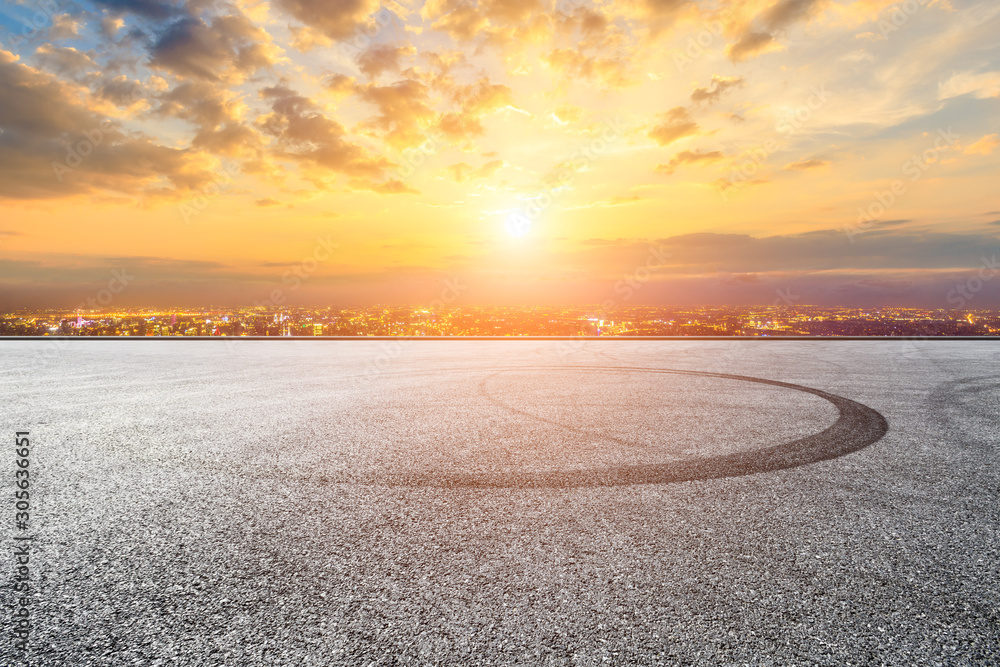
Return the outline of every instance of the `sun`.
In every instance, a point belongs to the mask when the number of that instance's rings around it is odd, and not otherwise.
[[[511,237],[518,238],[524,237],[530,232],[532,225],[531,219],[518,210],[508,215],[505,224],[506,231]]]

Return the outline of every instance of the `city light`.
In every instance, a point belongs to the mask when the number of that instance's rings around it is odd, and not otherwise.
[[[866,309],[812,306],[709,307],[695,308],[640,306],[616,308],[612,313],[597,307],[505,307],[447,306],[442,308],[374,306],[357,308],[284,308],[136,309],[83,312],[51,310],[34,312],[18,311],[0,315],[0,336],[146,336],[230,337],[493,336],[595,336],[606,337],[687,336],[777,337],[782,336],[868,336],[891,337],[1000,336],[1000,311],[960,311],[907,308]]]

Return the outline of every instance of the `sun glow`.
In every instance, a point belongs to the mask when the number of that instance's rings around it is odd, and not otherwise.
[[[518,210],[508,215],[505,224],[505,228],[509,236],[516,238],[521,238],[525,236],[531,231],[532,225],[532,220]]]

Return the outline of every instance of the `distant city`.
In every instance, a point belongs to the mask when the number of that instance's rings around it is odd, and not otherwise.
[[[769,336],[889,336],[918,337],[951,336],[1000,336],[1000,311],[959,311],[904,308],[859,309],[810,306],[714,307],[692,308],[658,307],[622,307],[609,314],[596,307],[589,309],[585,307],[453,307],[436,310],[403,307],[325,308],[233,308],[82,311],[19,311],[0,314],[0,336],[83,336],[130,337],[181,336],[203,337],[434,336],[720,336],[754,337]]]

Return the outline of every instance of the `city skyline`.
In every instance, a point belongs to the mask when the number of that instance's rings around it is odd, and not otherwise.
[[[969,336],[1000,336],[1000,310],[971,310],[967,311],[900,308],[870,309],[778,305],[751,307],[675,308],[594,305],[588,308],[550,307],[465,307],[436,304],[421,307],[375,306],[360,308],[286,308],[138,309],[120,309],[0,313],[0,336],[107,337],[352,337],[620,337],[769,337],[792,336],[823,337],[866,336],[919,338]]]
[[[4,6],[0,19],[0,296],[0,309],[72,307],[110,290],[117,306],[426,303],[439,299],[450,282],[455,304],[743,304],[786,302],[859,307],[1000,308],[1000,208],[992,185],[1000,178],[1000,51],[995,42],[1000,6],[973,0],[754,0],[750,2],[531,0],[321,3],[305,0],[198,3],[179,0],[42,0]]]

